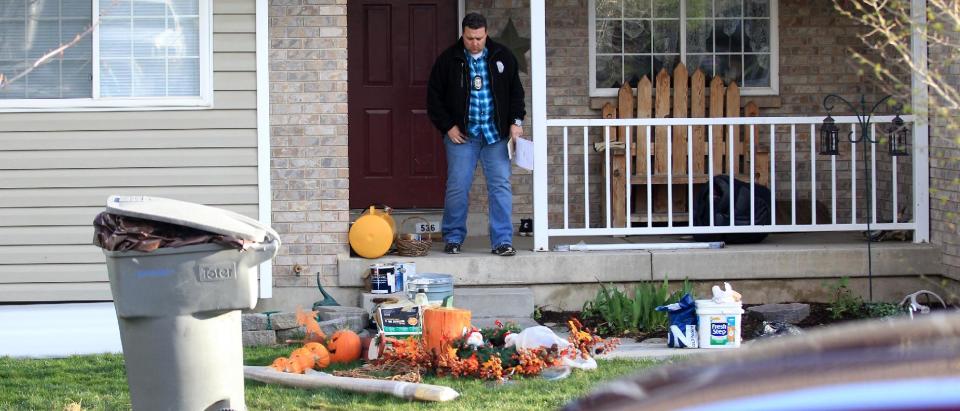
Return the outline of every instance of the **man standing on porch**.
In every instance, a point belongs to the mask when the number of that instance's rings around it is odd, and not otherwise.
[[[511,164],[507,147],[522,133],[522,122],[525,116],[524,91],[520,81],[517,61],[511,50],[487,38],[486,18],[478,13],[470,13],[462,20],[462,38],[438,56],[432,68],[428,84],[427,110],[430,120],[443,135],[448,167],[442,227],[446,254],[459,254],[467,232],[466,220],[469,209],[469,194],[478,160],[482,165],[488,192],[490,242],[492,253],[502,256],[513,256],[516,252],[512,245],[512,213]]]

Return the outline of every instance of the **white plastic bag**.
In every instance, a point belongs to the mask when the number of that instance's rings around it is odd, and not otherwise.
[[[510,334],[505,337],[505,347],[515,346],[518,349],[549,348],[556,344],[561,351],[571,346],[570,342],[557,336],[550,328],[543,326],[535,326],[527,328],[516,334]],[[584,359],[579,356],[576,358],[563,357],[562,362],[563,365],[586,370],[593,370],[597,368],[597,364],[595,359],[591,357]]]
[[[554,333],[550,328],[543,326],[533,326],[525,329],[518,333],[510,334],[505,337],[505,347],[515,346],[520,349],[549,348],[556,344],[561,351],[566,348],[571,344],[566,340],[561,338]]]

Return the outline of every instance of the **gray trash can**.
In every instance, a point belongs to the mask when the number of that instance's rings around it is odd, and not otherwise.
[[[243,249],[237,249],[218,244],[202,244],[171,248],[160,248],[150,252],[104,250],[119,326],[132,405],[135,410],[245,410],[240,309],[253,309],[258,299],[257,266],[275,255],[280,245],[279,237],[275,231],[253,219],[229,211],[192,203],[160,198],[111,196],[108,200],[107,213],[188,227],[243,240]]]

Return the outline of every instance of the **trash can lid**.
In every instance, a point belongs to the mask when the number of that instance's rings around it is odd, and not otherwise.
[[[227,235],[246,240],[258,242],[265,241],[268,229],[255,220],[231,211],[200,204],[165,198],[144,196],[127,196],[113,195],[108,198],[106,208],[109,213],[185,226],[217,234]]]

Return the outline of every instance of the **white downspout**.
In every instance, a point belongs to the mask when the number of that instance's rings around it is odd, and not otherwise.
[[[259,221],[269,226],[272,222],[272,217],[270,167],[271,163],[270,148],[270,131],[269,116],[270,112],[269,97],[269,66],[268,62],[269,50],[269,2],[260,0],[256,2],[255,17],[255,36],[257,96],[257,148],[258,202],[258,217]],[[259,266],[259,298],[272,298],[272,260],[268,260]]]
[[[530,4],[531,24],[531,48],[532,130],[534,146],[533,190],[534,210],[534,251],[549,251],[548,229],[547,176],[546,77],[545,26],[545,0],[532,0]]]
[[[917,70],[912,73],[911,82],[911,105],[914,116],[913,137],[913,189],[915,230],[914,235],[914,243],[928,243],[930,239],[929,195],[929,123],[927,73],[928,58],[927,53],[927,33],[926,0],[912,0],[911,9],[912,28],[911,43],[911,50],[912,58],[916,63]]]

